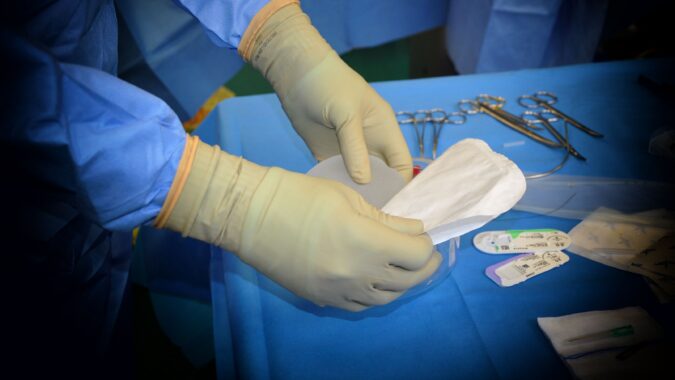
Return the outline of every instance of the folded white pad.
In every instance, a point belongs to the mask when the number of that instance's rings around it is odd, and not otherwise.
[[[514,163],[504,156],[493,151],[484,141],[476,139],[465,139],[452,146],[428,166],[397,194],[381,209],[385,212],[393,215],[423,220],[426,231],[432,239],[435,245],[478,228],[512,208],[522,197],[526,189],[526,181],[522,172]]]

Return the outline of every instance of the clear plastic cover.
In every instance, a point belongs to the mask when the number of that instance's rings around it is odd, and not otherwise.
[[[376,157],[370,157],[371,164],[372,180],[368,185],[360,185],[353,182],[346,170],[341,156],[334,156],[321,162],[311,169],[307,174],[313,176],[335,180],[353,188],[372,204],[380,208],[405,186],[405,182],[395,170],[388,167],[383,161]],[[459,246],[459,238],[454,238],[435,246],[436,251],[441,255],[442,261],[437,270],[423,282],[409,289],[398,300],[408,299],[423,293],[432,288],[444,280],[455,266],[456,256],[456,250]],[[424,169],[432,161],[427,159],[413,159],[415,174]]]
[[[353,182],[344,164],[342,156],[338,155],[329,158],[320,162],[307,172],[308,175],[323,178],[335,180],[352,188],[360,194],[371,204],[379,208],[381,208],[397,193],[405,186],[405,181],[395,170],[390,168],[380,159],[376,157],[370,156],[370,160],[372,176],[370,183],[364,185]]]
[[[583,219],[599,208],[606,207],[627,213],[631,213],[660,208],[675,209],[675,185],[667,183],[655,182],[631,179],[565,175],[554,175],[544,178],[528,181],[526,193],[513,209],[540,214],[572,219]]]
[[[429,290],[439,284],[449,276],[456,263],[456,251],[459,247],[460,239],[457,237],[435,246],[436,250],[442,256],[442,261],[437,270],[423,282],[411,288],[402,295],[398,300],[404,300],[416,296]]]

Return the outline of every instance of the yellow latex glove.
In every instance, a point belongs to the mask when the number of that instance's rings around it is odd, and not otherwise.
[[[245,34],[239,49],[241,54],[270,81],[294,127],[307,144],[317,159],[321,160],[341,153],[348,171],[356,183],[368,183],[371,179],[371,171],[368,157],[369,153],[381,158],[391,167],[395,169],[408,181],[412,178],[412,159],[391,107],[364,79],[345,64],[323,39],[297,4],[286,5],[279,9],[274,9],[275,3],[284,3],[284,1],[272,1],[254,19]]]
[[[440,254],[434,253],[432,242],[423,231],[422,221],[390,216],[379,211],[351,189],[337,182],[289,172],[282,169],[261,167],[190,138],[177,175],[155,225],[179,231],[184,235],[215,244],[236,253],[241,259],[291,291],[320,305],[329,305],[355,311],[390,302],[431,275],[441,262]]]

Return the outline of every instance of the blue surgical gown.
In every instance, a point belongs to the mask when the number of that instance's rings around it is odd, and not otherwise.
[[[60,1],[36,0],[3,7],[0,17],[0,50],[1,100],[0,156],[5,168],[2,185],[4,222],[11,222],[11,228],[4,228],[3,266],[10,274],[3,277],[4,301],[10,305],[7,326],[15,326],[11,341],[14,356],[36,362],[46,359],[45,365],[28,367],[37,370],[83,374],[107,353],[126,286],[130,259],[130,232],[133,227],[151,222],[159,212],[175,174],[185,143],[185,134],[175,113],[160,99],[117,78],[117,21],[113,0]],[[200,21],[209,37],[220,46],[235,49],[251,19],[267,1],[234,1],[180,0],[180,5]]]

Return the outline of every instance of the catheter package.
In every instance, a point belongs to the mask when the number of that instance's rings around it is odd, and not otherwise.
[[[505,157],[492,151],[485,142],[475,139],[466,139],[452,146],[406,185],[394,170],[389,168],[379,159],[371,156],[372,180],[370,184],[360,185],[352,182],[339,155],[321,162],[307,174],[336,180],[350,186],[363,195],[366,200],[382,209],[386,213],[403,217],[423,220],[425,228],[444,260],[436,272],[423,283],[409,290],[403,297],[408,298],[418,294],[441,282],[449,274],[455,263],[455,251],[459,243],[459,236],[482,226],[514,206],[525,192],[526,182],[523,174],[515,164]]]

